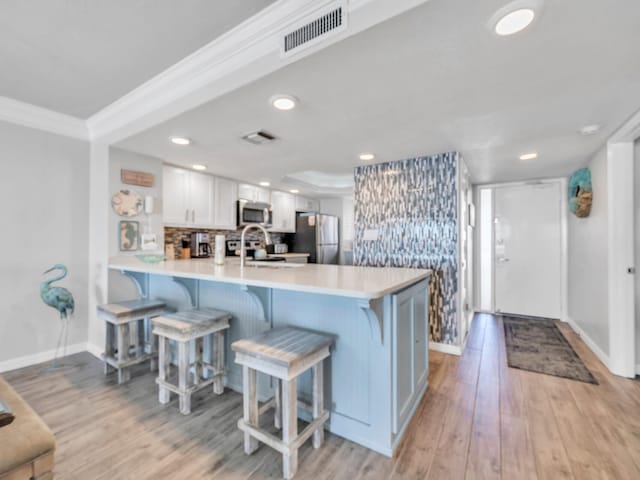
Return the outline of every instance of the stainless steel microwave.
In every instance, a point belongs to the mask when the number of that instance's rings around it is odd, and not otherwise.
[[[272,227],[272,208],[270,204],[266,203],[249,202],[245,200],[239,200],[237,203],[237,223],[238,227],[254,224],[259,224],[265,227]]]

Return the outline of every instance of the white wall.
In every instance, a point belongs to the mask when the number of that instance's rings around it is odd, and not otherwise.
[[[135,191],[143,197],[150,196],[154,197],[154,213],[150,215],[151,231],[156,234],[160,251],[164,251],[164,230],[162,222],[162,160],[157,158],[139,154],[121,149],[110,147],[109,152],[109,195],[113,195],[121,189],[127,189]],[[109,207],[109,256],[134,255],[144,253],[140,250],[133,252],[120,252],[118,234],[120,220],[127,220],[138,221],[140,225],[140,233],[144,232],[147,224],[147,216],[143,213],[136,217],[119,217],[113,209]],[[109,270],[109,301],[118,301],[136,298],[138,293],[132,281],[123,278],[121,273]],[[154,174],[154,187],[145,187],[128,185],[121,182],[121,169],[140,171]],[[110,202],[110,198],[106,198],[104,202]],[[100,325],[96,325],[96,329],[100,329]]]
[[[133,190],[143,197],[150,196],[154,197],[154,213],[150,215],[151,231],[157,235],[160,251],[164,250],[164,231],[162,221],[162,160],[157,158],[139,154],[111,147],[109,151],[109,180],[110,196],[122,189]],[[119,217],[111,207],[109,215],[109,230],[112,234],[109,240],[109,255],[134,255],[142,252],[119,252],[118,228],[120,220],[131,220],[140,222],[140,233],[144,232],[147,224],[147,216],[143,213],[136,217]],[[155,182],[153,187],[144,187],[125,184],[121,182],[121,169],[140,171],[153,174]]]
[[[67,265],[70,275],[59,283],[73,293],[76,303],[75,317],[70,324],[69,344],[87,343],[88,253],[88,207],[89,143],[6,123],[0,121],[0,163],[2,170],[0,177],[0,204],[2,208],[2,234],[0,240],[0,369],[13,368],[17,363],[7,362],[21,357],[39,354],[46,360],[48,351],[55,349],[60,325],[58,312],[44,304],[39,297],[39,284],[43,279],[42,272],[56,263]]]
[[[608,198],[607,175],[607,151],[605,146],[592,157],[587,165],[591,171],[593,187],[593,203],[590,216],[585,218],[579,218],[569,213],[568,226],[568,316],[586,335],[585,342],[591,342],[606,355],[609,356],[608,293]]]
[[[634,157],[634,164],[635,168],[634,175],[634,191],[635,197],[634,201],[635,213],[635,247],[636,269],[639,270],[640,262],[640,234],[638,230],[640,226],[640,139],[635,142]],[[636,334],[636,363],[640,364],[640,273],[636,273],[635,280],[635,304],[636,308],[635,315],[636,326],[635,330]],[[638,369],[636,366],[636,373],[638,373]]]

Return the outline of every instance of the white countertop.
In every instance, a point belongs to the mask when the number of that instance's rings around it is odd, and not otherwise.
[[[269,257],[274,257],[293,258],[308,257],[311,255],[308,253],[295,253],[291,252],[293,253],[272,254],[268,254]]]
[[[431,270],[402,268],[385,268],[306,264],[300,264],[295,268],[276,268],[247,266],[240,268],[238,262],[228,262],[223,266],[215,265],[213,259],[172,260],[154,264],[147,264],[132,256],[111,257],[109,265],[110,269],[138,272],[252,286],[365,299],[379,298],[413,284],[428,277]]]

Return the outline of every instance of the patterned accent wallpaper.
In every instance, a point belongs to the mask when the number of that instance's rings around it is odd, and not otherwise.
[[[458,344],[457,298],[458,254],[457,176],[458,152],[441,154],[355,168],[355,223],[353,255],[355,265],[430,268],[434,273],[431,278],[429,319],[430,341],[452,344]]]

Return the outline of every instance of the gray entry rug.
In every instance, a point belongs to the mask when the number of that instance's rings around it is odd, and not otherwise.
[[[554,320],[503,315],[506,347],[508,363],[510,367],[571,379],[593,384],[598,383],[557,327]]]

